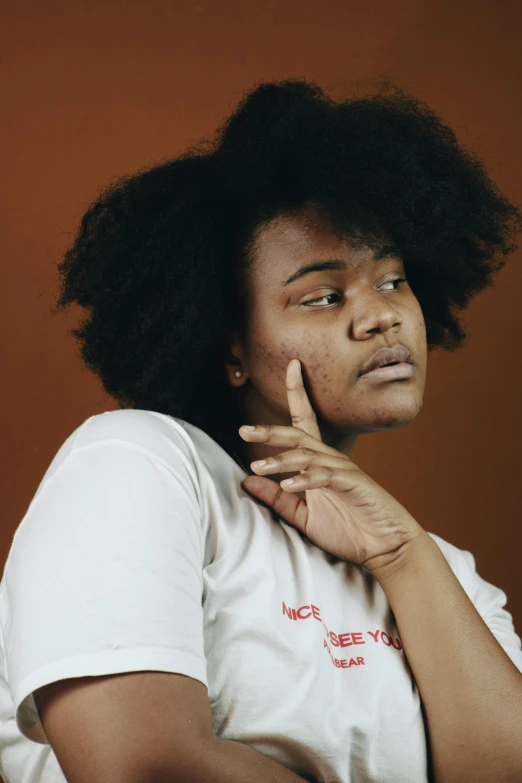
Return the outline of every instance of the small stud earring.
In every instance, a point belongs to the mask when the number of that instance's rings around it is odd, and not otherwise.
[[[241,377],[242,373],[240,370],[236,370],[235,373],[235,375],[237,378]]]

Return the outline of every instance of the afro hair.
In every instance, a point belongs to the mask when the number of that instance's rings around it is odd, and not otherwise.
[[[225,356],[231,331],[244,328],[249,315],[242,310],[241,281],[253,260],[256,231],[276,216],[297,214],[311,203],[337,234],[360,246],[373,246],[387,236],[401,251],[409,284],[418,300],[425,319],[428,349],[457,350],[467,338],[456,311],[465,308],[471,298],[491,284],[493,274],[505,265],[505,256],[517,249],[512,239],[522,226],[520,210],[499,192],[479,158],[459,145],[453,131],[426,105],[387,80],[372,93],[335,102],[316,84],[299,78],[255,85],[211,139],[205,139],[172,160],[122,178],[105,188],[83,216],[73,244],[59,265],[60,291],[54,312],[75,303],[89,311],[77,328],[68,330],[79,342],[84,365],[101,379],[104,389],[120,406],[157,411],[202,428],[236,459],[233,447],[235,429],[240,423],[225,376]]]

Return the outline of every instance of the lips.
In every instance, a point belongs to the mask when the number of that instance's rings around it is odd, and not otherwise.
[[[384,365],[404,362],[406,363],[413,364],[409,350],[404,346],[399,343],[392,347],[383,347],[373,354],[365,364],[359,374],[362,375]]]

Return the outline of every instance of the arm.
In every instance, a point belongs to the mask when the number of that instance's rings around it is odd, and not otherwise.
[[[34,692],[34,699],[45,732],[68,783],[91,783],[96,780],[111,783],[301,783],[304,779],[315,782],[314,778],[301,777],[268,756],[239,742],[217,738],[212,731],[212,714],[206,686],[200,681],[184,675],[158,671],[139,671],[94,677],[69,678],[42,687]]]
[[[462,587],[435,541],[427,533],[420,537],[398,562],[371,571],[383,588],[393,611],[408,662],[413,673],[426,713],[434,777],[437,783],[468,783],[490,783],[494,781],[513,783],[522,780],[522,675],[494,637]]]
[[[312,777],[303,778],[293,773],[286,767],[264,754],[250,747],[239,742],[213,737],[196,760],[192,760],[184,778],[179,768],[159,777],[153,776],[144,780],[140,779],[139,783],[178,783],[185,780],[191,783],[301,783],[305,781],[316,783],[316,779]]]

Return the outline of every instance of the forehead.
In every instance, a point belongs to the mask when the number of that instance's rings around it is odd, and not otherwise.
[[[297,215],[280,215],[257,230],[253,247],[252,257],[253,263],[250,269],[250,279],[257,285],[263,284],[269,286],[280,284],[297,268],[308,262],[336,258],[345,260],[351,269],[355,271],[370,263],[373,258],[373,250],[367,247],[354,248],[349,239],[339,237],[328,223],[322,219],[311,209],[307,209]]]
[[[261,262],[266,262],[273,258],[274,253],[285,259],[298,259],[308,253],[315,253],[324,246],[330,249],[334,246],[339,248],[346,243],[335,236],[331,227],[317,216],[309,209],[297,215],[280,215],[258,229],[256,237],[255,260]]]

